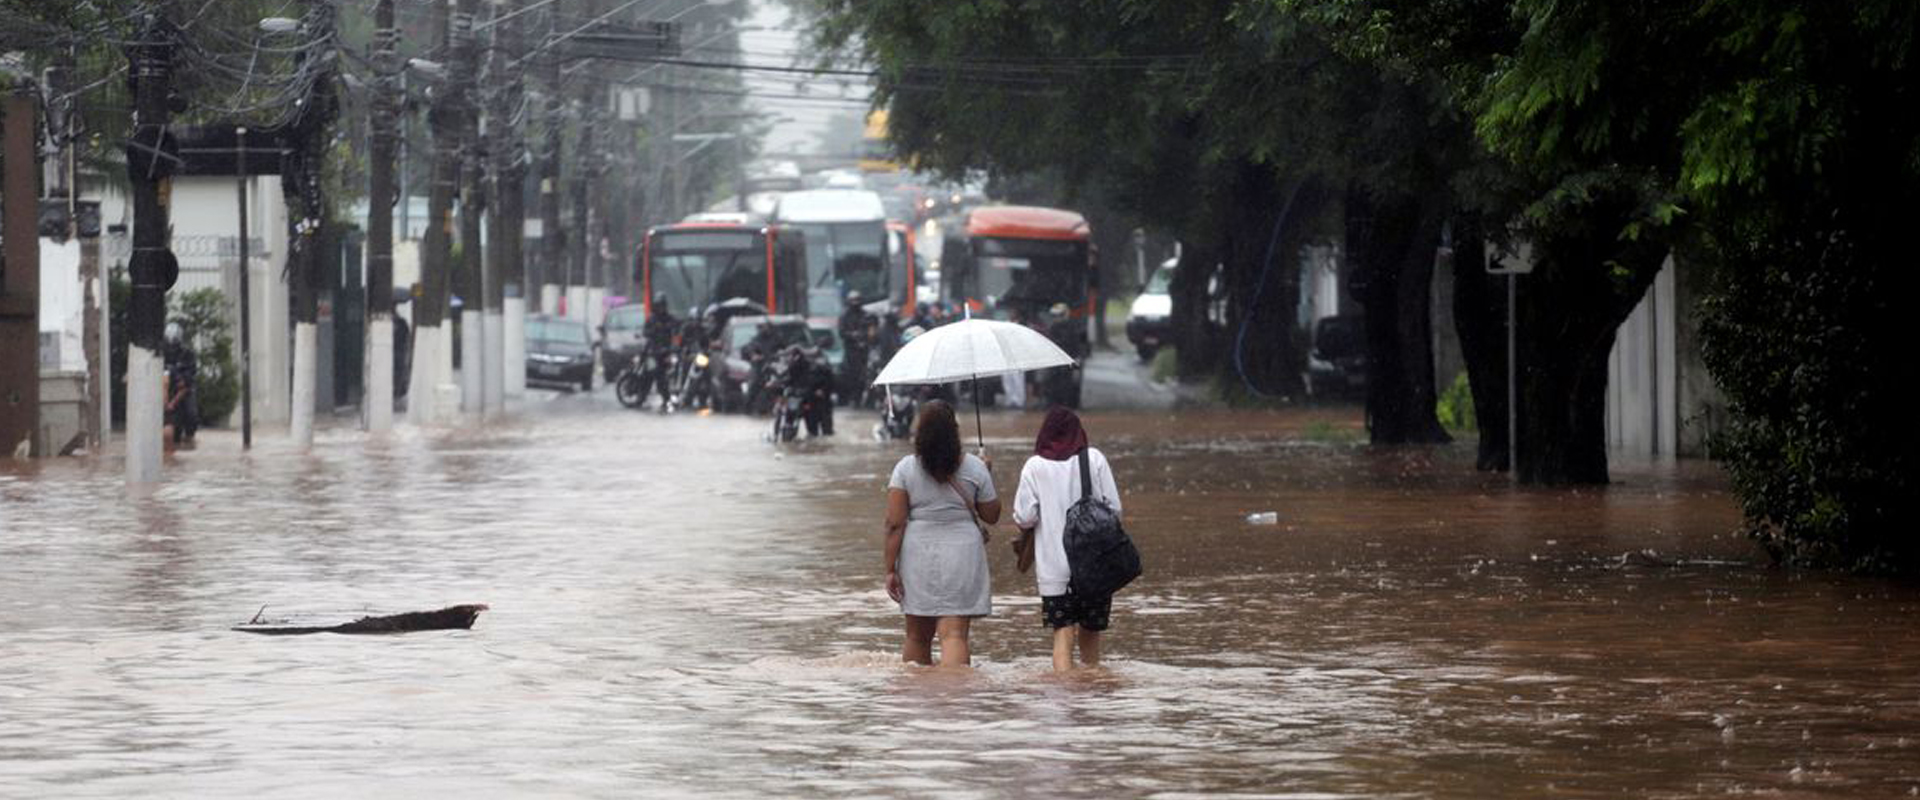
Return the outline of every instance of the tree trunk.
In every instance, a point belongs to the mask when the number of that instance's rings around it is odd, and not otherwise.
[[[1485,238],[1481,221],[1475,216],[1464,215],[1455,219],[1453,252],[1454,320],[1466,367],[1479,435],[1476,468],[1485,471],[1506,471],[1509,467],[1507,393],[1506,277],[1487,274],[1485,267]]]
[[[1211,373],[1217,361],[1217,347],[1214,326],[1209,317],[1209,287],[1219,260],[1218,252],[1208,243],[1190,242],[1183,249],[1170,288],[1172,310],[1170,317],[1171,337],[1177,356],[1178,377],[1184,381],[1194,380]]]
[[[1300,277],[1299,251],[1309,240],[1325,204],[1325,193],[1310,182],[1283,187],[1274,182],[1268,168],[1248,165],[1268,175],[1250,179],[1236,206],[1238,219],[1233,228],[1235,254],[1229,274],[1233,293],[1232,311],[1226,336],[1230,370],[1253,392],[1290,399],[1304,396],[1305,340],[1299,327]]]
[[[1549,485],[1608,483],[1605,414],[1608,360],[1617,330],[1651,284],[1667,251],[1657,244],[1621,240],[1617,231],[1627,209],[1603,201],[1586,218],[1561,225],[1534,242],[1535,271],[1519,277],[1518,324],[1520,379],[1519,429],[1515,460],[1522,483]]]
[[[1366,415],[1373,444],[1443,443],[1451,440],[1437,419],[1431,332],[1431,283],[1442,218],[1419,198],[1409,195],[1378,195],[1353,187],[1346,197],[1346,250],[1356,267],[1351,283],[1364,309],[1368,364]]]

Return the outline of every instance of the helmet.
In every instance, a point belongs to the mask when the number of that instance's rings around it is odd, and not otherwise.
[[[858,289],[848,291],[845,302],[849,305],[857,305],[861,302],[863,295]]]
[[[663,309],[670,311],[668,296],[665,292],[657,292],[652,299],[651,304],[657,311]]]
[[[164,332],[165,340],[170,343],[177,344],[183,343],[184,333],[182,326],[177,322],[168,322],[165,327]]]

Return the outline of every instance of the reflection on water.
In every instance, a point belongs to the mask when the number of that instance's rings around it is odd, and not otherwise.
[[[750,420],[637,415],[576,397],[490,433],[403,433],[383,444],[336,432],[302,458],[265,446],[248,458],[211,444],[174,462],[168,485],[130,498],[113,466],[53,461],[0,474],[0,796],[101,796],[379,793],[752,796],[870,794],[1379,797],[1770,793],[1889,797],[1920,787],[1920,634],[1913,625],[1916,591],[1867,579],[1779,574],[1760,563],[1709,465],[1617,465],[1615,486],[1577,491],[1520,490],[1471,470],[1468,448],[1380,452],[1342,441],[1351,419],[1335,414],[1090,415],[1088,429],[1113,458],[1149,574],[1117,600],[1110,669],[1054,677],[1028,576],[1015,575],[1002,537],[993,544],[996,616],[975,627],[976,671],[961,675],[898,664],[898,621],[878,581],[880,490],[898,446],[852,440],[773,451]],[[414,610],[461,602],[491,603],[473,630],[388,637],[255,637],[226,631],[264,605],[283,613]],[[999,485],[1010,491],[1037,416],[988,419]],[[1255,511],[1277,511],[1278,525],[1245,524]]]

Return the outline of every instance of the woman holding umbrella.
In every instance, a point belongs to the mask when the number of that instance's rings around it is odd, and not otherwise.
[[[888,487],[884,556],[887,592],[906,614],[904,661],[931,665],[933,639],[939,638],[942,666],[967,666],[970,662],[969,632],[971,619],[991,613],[990,587],[986,553],[987,526],[998,520],[1002,508],[992,483],[988,462],[978,456],[964,454],[953,407],[936,399],[921,407],[913,432],[914,453],[902,458],[893,470]]]

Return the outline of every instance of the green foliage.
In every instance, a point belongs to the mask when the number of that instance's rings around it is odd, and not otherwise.
[[[1914,114],[1920,5],[1904,0],[1867,0],[1837,5],[1800,0],[1260,0],[922,4],[903,0],[814,0],[819,41],[878,67],[880,102],[891,106],[895,148],[939,170],[1042,174],[1077,191],[1105,192],[1155,228],[1226,253],[1239,199],[1230,188],[1250,170],[1269,170],[1278,185],[1308,178],[1359,191],[1445,197],[1454,208],[1494,222],[1491,239],[1530,238],[1542,267],[1530,280],[1555,356],[1576,359],[1636,303],[1665,252],[1715,270],[1721,281],[1706,310],[1709,364],[1740,418],[1728,440],[1729,468],[1759,538],[1782,556],[1799,562],[1884,569],[1920,564],[1893,521],[1912,519],[1914,422],[1889,408],[1915,373],[1895,304],[1913,296],[1907,230],[1920,199],[1920,118]],[[1440,397],[1440,414],[1463,428],[1473,420],[1463,379]],[[1093,64],[1119,56],[1130,68],[1006,70],[1004,64]],[[1231,267],[1223,275],[1240,302],[1244,276]]]
[[[1461,371],[1446,390],[1439,395],[1437,402],[1437,418],[1451,432],[1477,432],[1477,422],[1474,403],[1469,384],[1467,372]]]
[[[195,353],[198,368],[197,395],[201,419],[206,423],[217,424],[226,419],[238,405],[240,397],[239,374],[229,316],[231,304],[220,290],[208,287],[180,294],[170,294],[172,308],[168,319],[181,325],[184,338]]]

